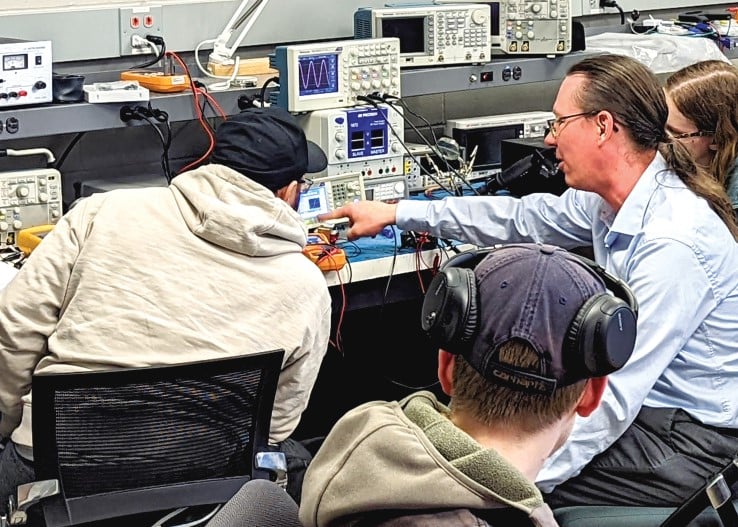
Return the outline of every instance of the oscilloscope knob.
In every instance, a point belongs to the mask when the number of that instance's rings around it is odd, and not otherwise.
[[[335,138],[336,142],[341,143],[345,141],[345,135],[344,133],[339,131],[335,134]]]
[[[23,225],[21,221],[19,220],[14,220],[12,223],[12,225],[15,230],[19,230],[21,229]]]
[[[48,200],[48,194],[44,193],[46,192],[41,192],[40,194],[39,192],[38,198],[40,202],[47,202]]]
[[[340,150],[336,150],[334,156],[338,159],[345,159],[346,156],[344,151],[339,149]]]
[[[16,189],[16,195],[21,198],[25,198],[29,195],[30,191],[27,186],[18,186]]]
[[[355,81],[351,83],[351,88],[353,91],[357,91],[361,88],[361,84],[360,83]]]
[[[0,221],[0,231],[7,231],[9,227],[8,223],[3,221]]]
[[[483,10],[479,9],[472,11],[472,13],[471,18],[472,22],[476,24],[481,25],[485,23],[487,19],[487,15],[486,14]]]
[[[395,153],[399,153],[401,150],[401,148],[399,144],[397,143],[392,143],[391,148],[392,152]]]
[[[532,4],[531,7],[532,12],[537,14],[538,13],[540,12],[542,8],[540,4]]]
[[[404,194],[405,188],[405,183],[401,181],[397,181],[394,186],[394,190],[396,194]]]

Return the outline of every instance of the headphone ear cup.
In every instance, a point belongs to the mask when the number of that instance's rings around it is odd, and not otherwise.
[[[433,279],[424,298],[421,316],[421,326],[438,345],[451,352],[459,353],[461,344],[469,341],[474,335],[477,327],[476,284],[474,273],[472,269],[455,267],[451,267],[446,269],[442,269]]]
[[[575,363],[574,368],[588,376],[604,376],[622,367],[630,357],[634,348],[636,333],[636,317],[630,306],[620,298],[604,293],[590,298],[577,313],[568,330],[566,340],[568,360]]]

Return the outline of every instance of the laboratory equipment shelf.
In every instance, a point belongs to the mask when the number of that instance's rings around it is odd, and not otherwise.
[[[479,65],[441,67],[403,70],[401,80],[403,97],[409,97],[441,93],[563,79],[569,67],[591,53],[587,52],[576,52],[552,58],[495,58],[492,62]],[[17,132],[10,134],[4,125],[0,134],[0,141],[135,126],[148,124],[142,121],[125,123],[120,120],[120,108],[126,104],[135,105],[142,103],[84,103],[79,103],[0,108],[0,122],[5,125],[9,119],[17,119]],[[175,94],[151,94],[151,105],[168,113],[172,122],[191,120],[197,117],[191,94],[187,91]],[[258,88],[234,89],[211,93],[226,113],[231,115],[239,112],[238,99],[244,95],[257,95]]]

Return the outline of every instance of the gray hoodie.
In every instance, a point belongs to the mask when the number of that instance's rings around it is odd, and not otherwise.
[[[9,285],[0,294],[0,433],[22,447],[31,447],[31,379],[34,372],[81,371],[150,366],[235,356],[278,348],[286,349],[271,425],[270,441],[281,442],[294,431],[306,406],[328,343],[332,302],[323,275],[301,252],[306,240],[306,230],[297,212],[264,187],[225,166],[211,164],[176,177],[170,187],[113,191],[88,197],[61,219]]]
[[[435,515],[445,518],[437,524],[458,525],[486,525],[477,520],[471,511],[510,507],[520,510],[537,526],[556,526],[556,521],[537,488],[494,450],[483,448],[448,419],[449,410],[429,392],[419,392],[399,402],[371,402],[358,407],[341,418],[331,431],[307,470],[301,497],[300,519],[305,527],[332,527],[353,525],[372,512],[379,510],[406,511],[408,515],[442,509],[450,510]],[[418,516],[419,521],[403,518],[397,525],[434,525],[430,516]],[[391,521],[381,525],[394,525]]]

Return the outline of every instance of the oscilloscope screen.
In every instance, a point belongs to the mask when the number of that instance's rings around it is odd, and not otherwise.
[[[299,96],[306,96],[333,93],[337,93],[339,89],[338,54],[334,53],[329,54],[311,55],[300,56],[298,59],[299,77]]]

